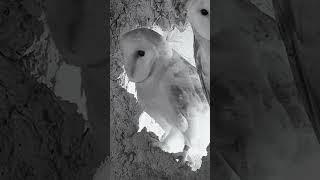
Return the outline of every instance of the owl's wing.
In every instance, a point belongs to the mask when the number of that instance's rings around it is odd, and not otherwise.
[[[200,46],[199,42],[195,36],[194,39],[194,57],[197,70],[199,76],[203,91],[204,91],[206,97],[208,102],[209,102],[210,98],[210,87],[207,87],[208,84],[205,83],[205,74],[203,69],[204,69],[202,61],[206,60],[201,58],[205,58],[203,57],[200,52]]]
[[[175,62],[171,67],[169,71],[169,75],[171,76],[171,80],[168,84],[169,100],[173,106],[174,109],[178,115],[177,120],[177,127],[183,132],[189,128],[184,123],[185,121],[190,125],[195,112],[200,112],[206,110],[209,106],[205,96],[195,67],[194,67],[180,56],[176,55],[174,61]]]

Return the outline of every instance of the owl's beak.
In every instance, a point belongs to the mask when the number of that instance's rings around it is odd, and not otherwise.
[[[125,70],[127,75],[130,81],[131,80],[132,80],[134,76],[133,75],[134,71],[133,73],[132,65],[127,62],[125,66]]]

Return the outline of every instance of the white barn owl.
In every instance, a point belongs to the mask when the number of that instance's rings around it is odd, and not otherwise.
[[[198,72],[206,97],[209,103],[210,97],[210,0],[189,0],[187,7],[188,13],[187,15],[188,19],[191,24],[194,34],[194,56],[196,65]]]
[[[167,151],[170,141],[178,137],[182,137],[185,147],[182,153],[183,162],[189,161],[192,164],[190,154],[194,148],[206,148],[210,140],[210,109],[203,92],[199,78],[195,68],[181,57],[177,52],[172,49],[161,35],[152,30],[144,28],[139,28],[126,33],[122,37],[120,41],[120,45],[125,61],[125,69],[130,81],[136,82],[136,87],[138,100],[142,105],[147,113],[162,127],[165,132],[161,138],[159,143],[154,144]]]

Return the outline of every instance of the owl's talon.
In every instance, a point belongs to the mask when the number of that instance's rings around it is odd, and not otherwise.
[[[183,152],[174,153],[175,160],[178,160],[179,163],[184,164],[187,162],[187,152],[183,151]]]

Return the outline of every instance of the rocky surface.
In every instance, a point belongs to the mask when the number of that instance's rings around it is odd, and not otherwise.
[[[88,163],[92,154],[90,135],[84,132],[84,120],[77,112],[77,106],[73,104],[56,97],[52,90],[54,83],[54,72],[48,71],[50,62],[58,64],[59,58],[57,53],[49,37],[41,15],[41,2],[29,0],[23,1],[13,1],[7,0],[1,2],[1,32],[0,39],[1,45],[0,50],[1,54],[0,61],[0,125],[1,132],[0,139],[1,144],[0,149],[0,179],[89,179],[88,172]]]
[[[268,154],[271,152],[286,149],[286,153],[293,152],[298,154],[293,154],[293,159],[299,159],[310,158],[308,151],[318,152],[317,143],[308,118],[306,115],[302,99],[297,90],[296,85],[293,79],[293,75],[294,71],[290,67],[286,51],[274,19],[262,12],[264,10],[259,6],[260,10],[254,5],[245,0],[224,0],[220,1],[216,1],[217,8],[214,12],[216,28],[230,28],[240,35],[241,38],[249,43],[248,47],[254,47],[251,54],[256,54],[257,56],[254,61],[257,66],[253,69],[258,69],[266,79],[271,89],[271,95],[267,101],[272,99],[281,104],[279,109],[285,110],[285,118],[283,117],[279,120],[273,121],[281,116],[275,112],[270,113],[271,117],[254,125],[253,131],[257,131],[259,124],[266,123],[261,128],[261,132],[265,132],[275,130],[270,125],[272,122],[281,121],[288,118],[291,122],[289,124],[295,127],[294,132],[291,137],[283,138],[281,134],[287,128],[284,128],[275,135],[267,136],[267,140],[274,143],[264,144],[262,138],[252,144],[254,145],[259,144],[256,148],[265,147],[264,152],[257,156],[252,152],[247,154],[248,160],[250,156],[254,159],[262,158],[260,165],[267,167],[270,162],[276,165],[284,163],[294,166],[300,163],[292,162],[290,158],[284,161],[280,158],[274,158],[276,153],[272,155]],[[226,111],[230,112],[224,117],[233,117],[229,119],[236,119],[244,123],[247,118],[240,117],[251,114],[241,109],[237,115],[237,99],[240,103],[242,95],[246,97],[244,92],[252,87],[243,83],[239,83],[236,87],[240,89],[232,92],[232,88],[230,88],[230,96],[235,98]],[[282,138],[284,142],[295,141],[291,149],[286,145],[281,147],[281,145],[272,150],[272,146],[276,144],[275,142]],[[230,66],[243,63],[250,63],[245,56],[231,62]],[[265,178],[263,172],[267,176],[267,168],[263,169],[254,179]],[[240,43],[244,48],[247,45],[242,41],[238,42],[230,41],[230,48],[234,44]],[[254,79],[258,77],[258,72],[252,74],[248,79]],[[288,170],[282,170],[278,173],[288,175]],[[258,121],[266,117],[260,114],[260,117],[253,121]],[[276,162],[268,161],[273,158],[280,161]],[[256,163],[250,168],[259,167]],[[249,71],[243,71],[240,76],[247,73]],[[248,104],[254,104],[249,99]],[[276,170],[271,170],[270,173],[276,172]],[[276,107],[274,104],[269,107]],[[263,113],[269,110],[262,110]],[[229,75],[235,78],[235,75]],[[257,150],[258,153],[263,151]],[[266,108],[269,105],[265,104]],[[223,75],[221,79],[223,82]],[[229,13],[231,10],[233,13]],[[226,39],[229,37],[223,37]],[[238,126],[236,129],[239,130]]]

